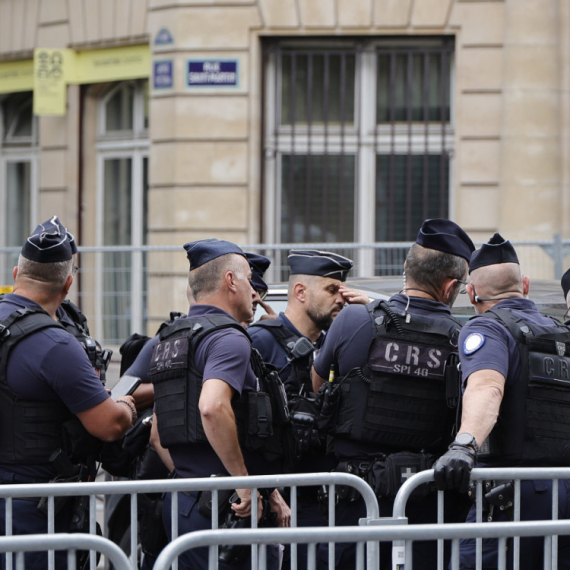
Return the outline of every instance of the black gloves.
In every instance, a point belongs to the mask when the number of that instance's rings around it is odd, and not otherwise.
[[[440,490],[448,490],[457,488],[460,492],[464,493],[468,491],[471,471],[475,465],[477,458],[477,452],[471,447],[454,442],[449,446],[449,450],[441,457],[437,461],[434,465],[434,477],[436,486]]]

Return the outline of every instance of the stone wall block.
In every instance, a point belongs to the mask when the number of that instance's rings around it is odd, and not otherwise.
[[[70,27],[68,23],[63,23],[56,25],[42,26],[38,28],[37,46],[49,48],[66,48],[70,41],[70,33],[69,29]]]
[[[372,23],[372,0],[338,0],[338,15],[339,25],[342,27],[356,27],[363,28],[370,27]]]
[[[301,22],[304,27],[334,27],[336,24],[335,18],[336,14],[336,0],[298,0],[301,19]]]
[[[68,2],[65,0],[41,0],[40,19],[40,23],[47,23],[65,20],[68,18],[67,7]]]
[[[176,188],[171,190],[161,191],[153,190],[149,195],[149,208],[153,213],[153,224],[159,227],[168,227],[174,230],[184,231],[189,228],[197,228],[213,230],[228,230],[232,229],[243,230],[247,225],[247,188]]]
[[[249,48],[249,31],[251,27],[255,27],[260,25],[259,15],[257,9],[250,7],[219,7],[205,8],[201,7],[181,10],[178,16],[177,36],[176,41],[177,47],[188,48],[211,48],[222,49],[228,47],[234,48],[238,47]]]
[[[476,90],[498,90],[502,88],[503,84],[503,50],[500,48],[479,48],[477,49],[463,49],[461,55],[461,65],[456,65],[456,74],[458,86],[461,90],[465,89]]]
[[[525,45],[519,45],[511,49],[507,48],[505,52],[505,84],[514,88],[525,89],[531,88],[542,89],[548,88],[557,89],[560,71],[558,65],[558,50],[555,46]]]
[[[298,19],[295,0],[258,0],[259,7],[263,16],[264,23],[266,27],[281,28],[299,27],[300,23]]]
[[[27,14],[25,14],[25,2],[17,2],[13,3],[12,20],[12,28],[14,32],[12,35],[11,48],[12,50],[17,51],[24,49],[24,36],[23,32],[25,25],[25,18],[27,18]]]
[[[404,27],[408,26],[410,19],[411,0],[375,0],[374,11],[374,25],[380,27]]]
[[[99,5],[101,16],[101,39],[114,39],[116,36],[115,30],[117,17],[115,12],[116,8],[116,0],[99,0]]]
[[[554,2],[551,0],[517,0],[508,2],[508,10],[509,24],[507,30],[507,42],[518,44],[551,44],[555,43],[559,29],[559,2]]]
[[[414,0],[412,16],[412,26],[419,26],[442,27],[447,26],[447,19],[450,6],[453,0]]]
[[[504,148],[502,153],[503,171],[503,184],[517,184],[534,187],[534,191],[540,191],[541,186],[559,183],[559,169],[560,149],[558,137],[546,138],[519,138],[510,138],[508,147]]]
[[[38,210],[39,220],[45,220],[51,218],[56,213],[61,220],[70,220],[72,217],[72,213],[69,208],[71,206],[68,194],[65,190],[57,191],[42,191],[41,185],[40,183],[39,206]]]
[[[499,197],[500,191],[498,187],[484,187],[470,186],[460,188],[460,196],[458,200],[458,214],[463,228],[476,228],[479,230],[488,230],[491,234],[499,224]],[[487,241],[489,237],[484,237],[483,240]],[[469,232],[470,236],[474,239],[473,234]]]
[[[505,123],[508,127],[508,136],[513,137],[554,137],[558,136],[560,123],[559,94],[553,90],[514,90],[506,93],[503,115]]]
[[[65,171],[66,163],[66,150],[50,150],[43,148],[40,162],[39,177],[39,187],[43,189],[56,188],[61,188],[65,187],[66,181]]]
[[[115,29],[115,33],[118,38],[123,38],[130,35],[130,25],[132,17],[132,9],[130,0],[114,0],[115,6],[115,21],[114,25]]]
[[[0,0],[0,52],[6,52],[11,51],[12,47],[11,39],[13,34],[12,25],[12,19],[11,17],[13,9],[12,2],[5,0]]]
[[[100,39],[101,29],[101,21],[100,23],[101,16],[99,8],[99,3],[91,0],[82,0],[83,2],[85,22],[85,41],[97,41]]]
[[[39,122],[39,143],[40,147],[44,147],[65,146],[67,143],[67,122],[66,117],[52,116],[42,116],[38,118]]]
[[[456,111],[457,117],[457,124],[461,126],[461,132],[462,136],[473,137],[495,137],[499,136],[501,132],[502,116],[502,95],[494,93],[492,94],[464,94],[460,96],[460,103]]]
[[[455,2],[452,9],[449,25],[461,27],[461,31],[460,40],[462,44],[500,44],[504,42],[505,24],[505,3],[501,2],[469,2],[461,3]]]
[[[130,35],[134,36],[144,34],[148,32],[148,25],[147,10],[148,0],[131,0],[131,18]]]
[[[247,183],[247,143],[237,142],[178,142],[159,144],[154,146],[151,153],[151,161],[150,168],[151,184],[217,184]]]
[[[492,140],[477,140],[471,141],[465,140],[461,142],[461,150],[459,164],[459,170],[461,182],[478,183],[495,183],[499,181],[500,151],[500,142]]]
[[[69,15],[71,39],[71,43],[80,43],[85,41],[85,22],[84,3],[80,1],[78,2],[69,2]]]

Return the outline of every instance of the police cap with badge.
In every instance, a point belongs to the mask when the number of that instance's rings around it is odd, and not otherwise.
[[[52,218],[38,225],[24,244],[21,251],[21,255],[27,259],[41,263],[50,263],[72,260],[72,256],[77,253],[77,248],[74,237],[61,223],[57,216],[53,216]]]
[[[267,295],[268,287],[267,283],[264,281],[263,276],[271,264],[271,260],[264,256],[254,253],[246,252],[245,256],[249,263],[252,271],[251,283],[253,287],[263,299]]]
[[[349,271],[353,268],[353,261],[343,256],[330,252],[315,250],[290,250],[288,258],[290,269],[290,274],[313,275],[331,278],[345,282]]]
[[[210,238],[187,243],[183,246],[187,253],[187,256],[190,263],[190,271],[194,270],[211,261],[226,254],[237,254],[245,257],[245,254],[241,248],[232,242]]]
[[[561,285],[563,290],[565,301],[568,297],[568,293],[570,290],[570,269],[568,269],[564,274],[561,279]]]
[[[417,235],[416,243],[424,248],[432,249],[464,258],[469,262],[475,247],[472,241],[464,230],[454,222],[448,219],[438,218],[425,220]]]

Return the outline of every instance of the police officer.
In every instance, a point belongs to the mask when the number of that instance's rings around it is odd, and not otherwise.
[[[76,458],[68,455],[69,443],[64,436],[64,424],[78,420],[90,435],[105,441],[111,441],[119,437],[133,424],[136,414],[133,397],[126,397],[113,401],[107,393],[82,347],[57,321],[56,313],[73,283],[73,238],[55,216],[38,226],[24,244],[14,271],[14,290],[0,301],[0,418],[0,482],[5,483],[45,483],[61,475],[57,468],[66,460],[75,464]],[[28,500],[13,500],[13,534],[47,533],[47,517],[38,507],[38,499]],[[55,532],[67,532],[70,528],[73,501],[69,501],[55,518]],[[47,553],[25,553],[26,568],[46,568]],[[55,554],[56,567],[66,567],[66,553]],[[5,533],[5,510],[3,500],[0,509],[1,532]]]
[[[258,321],[248,329],[254,347],[258,349],[264,360],[277,368],[286,388],[290,405],[295,443],[292,464],[288,465],[288,470],[295,472],[329,472],[336,464],[332,456],[326,457],[324,439],[320,437],[314,423],[317,413],[310,375],[314,352],[322,342],[323,334],[343,307],[347,298],[360,300],[363,296],[344,296],[343,292],[349,290],[343,285],[353,264],[351,260],[335,253],[312,250],[291,250],[289,257],[290,272],[287,308],[273,320]],[[323,526],[327,524],[327,518],[318,500],[318,487],[298,487],[297,526]],[[298,548],[298,568],[306,568],[308,546],[300,544]]]
[[[268,472],[273,467],[270,463],[279,443],[274,437],[280,429],[274,422],[274,436],[268,435],[266,421],[266,406],[273,404],[263,377],[253,372],[252,363],[256,364],[246,332],[239,323],[252,318],[254,292],[250,284],[251,268],[242,250],[234,243],[209,238],[184,245],[190,262],[189,287],[194,300],[186,319],[180,319],[162,330],[151,357],[150,376],[154,385],[155,415],[161,444],[169,450],[178,477],[208,477],[215,474],[238,476]],[[198,504],[199,492],[179,494],[179,533],[211,528],[211,521],[202,514]],[[208,550],[204,548],[187,551],[179,559],[181,568],[208,568]],[[239,498],[231,507],[239,518],[251,514],[251,489],[235,489]],[[272,491],[270,498],[271,508],[277,512],[277,524],[288,527],[290,512],[277,491]],[[167,494],[164,508],[165,526],[169,527],[171,500]],[[241,566],[220,563],[221,569]],[[256,405],[264,408],[262,418]],[[246,417],[249,421],[249,428],[245,434]],[[259,394],[256,398],[248,398],[252,392]],[[280,456],[274,455],[273,459],[279,462]]]
[[[440,489],[457,488],[464,493],[468,487],[471,468],[479,461],[486,466],[569,466],[570,462],[567,449],[570,436],[570,421],[566,403],[570,395],[568,380],[569,329],[539,312],[533,301],[527,298],[530,285],[528,277],[521,275],[518,257],[511,243],[497,233],[472,255],[470,266],[471,284],[467,285],[467,291],[478,316],[467,323],[461,332],[458,345],[464,384],[462,420],[456,439],[434,467],[436,483]],[[550,520],[552,515],[552,485],[550,481],[523,481],[521,485],[521,520]],[[485,486],[486,495],[484,520],[509,521],[513,519],[512,498],[513,484],[503,481]],[[520,542],[520,569],[542,568],[543,556],[543,538],[522,538]],[[570,480],[559,480],[559,519],[570,518]],[[475,566],[475,539],[460,541],[461,568],[470,568]],[[497,568],[497,540],[483,540],[483,568]],[[570,551],[567,537],[559,537],[558,568],[570,568]],[[466,520],[476,521],[474,505]],[[543,334],[549,339],[541,343],[539,339]],[[538,351],[533,343],[544,344]]]
[[[355,473],[370,483],[379,498],[381,516],[391,516],[395,494],[403,481],[414,472],[430,467],[437,453],[443,453],[449,443],[454,414],[446,395],[447,390],[459,392],[459,381],[455,359],[460,324],[452,317],[450,309],[467,275],[468,261],[475,246],[467,235],[455,222],[444,219],[431,219],[424,222],[413,245],[408,252],[404,266],[404,289],[388,301],[375,301],[367,306],[348,306],[336,318],[314,363],[313,385],[316,392],[326,383],[325,394],[331,387],[338,407],[329,409],[336,458],[339,463],[335,470]],[[335,517],[337,525],[357,525],[360,518],[366,516],[363,499],[341,488]],[[409,522],[436,522],[436,495],[428,492],[424,498],[409,503]],[[436,568],[436,544],[414,541],[413,568]],[[336,543],[336,568],[354,567],[355,544]],[[390,569],[390,545],[383,543],[381,547],[381,567]],[[325,567],[328,556],[328,544],[318,548],[319,563]]]
[[[568,294],[570,291],[570,268],[564,274],[561,279],[561,286],[563,291],[565,302],[570,311],[570,298]],[[566,317],[569,315],[567,310]],[[567,325],[570,321],[566,321]]]
[[[246,252],[245,255],[250,264],[252,272],[251,284],[255,293],[253,307],[254,316],[251,321],[252,323],[258,306],[260,306],[265,310],[265,315],[262,315],[261,319],[276,318],[277,315],[270,305],[264,302],[268,292],[268,284],[263,280],[264,275],[271,263],[270,259],[259,254]]]

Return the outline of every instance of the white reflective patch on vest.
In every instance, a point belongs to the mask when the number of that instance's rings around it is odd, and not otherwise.
[[[485,337],[480,333],[471,333],[465,340],[463,344],[463,348],[464,354],[468,355],[473,353],[482,347],[485,342]]]

